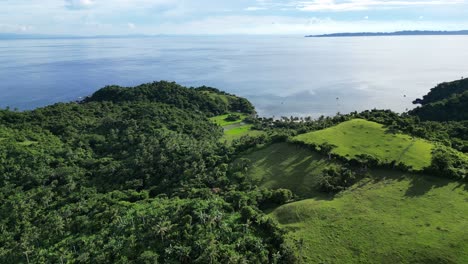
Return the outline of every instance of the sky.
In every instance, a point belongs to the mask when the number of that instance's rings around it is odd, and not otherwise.
[[[404,30],[457,30],[468,29],[468,0],[289,0],[0,0],[0,33],[91,35],[163,34],[184,35],[190,34],[199,35],[251,34],[316,34],[340,32],[360,32],[367,31],[378,32]]]

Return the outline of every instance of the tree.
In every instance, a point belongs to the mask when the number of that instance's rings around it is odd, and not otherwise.
[[[328,143],[327,141],[319,146],[320,148],[320,152],[326,155],[328,155],[328,160],[331,160],[331,156],[333,149],[334,149],[338,146]]]

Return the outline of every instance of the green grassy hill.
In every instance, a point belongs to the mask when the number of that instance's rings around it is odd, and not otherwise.
[[[303,257],[304,263],[466,263],[468,259],[468,185],[437,177],[425,175],[415,175],[398,171],[376,169],[370,170],[370,178],[363,179],[345,191],[333,196],[323,193],[319,190],[318,179],[324,168],[336,163],[317,153],[290,143],[277,143],[242,156],[252,161],[247,174],[261,187],[270,188],[288,188],[301,198],[310,198],[304,200],[290,203],[275,209],[269,214],[289,232],[288,242],[303,248],[296,253]]]
[[[305,263],[468,263],[468,197],[467,186],[448,180],[426,176],[406,175],[384,171],[377,171],[373,174],[380,180],[365,179],[348,190],[343,192],[332,200],[310,199],[288,204],[274,210],[270,215],[281,223],[283,227],[290,231],[290,243],[297,243],[302,240],[303,249],[297,253],[305,258]]]
[[[369,154],[374,156],[383,161],[390,162],[394,160],[405,164],[411,166],[416,170],[420,170],[430,165],[431,159],[431,152],[433,145],[425,140],[414,138],[407,135],[390,133],[380,124],[360,119],[354,119],[330,128],[297,136],[292,140],[299,141],[306,143],[321,144],[327,142],[336,146],[333,153],[350,158],[360,154]]]

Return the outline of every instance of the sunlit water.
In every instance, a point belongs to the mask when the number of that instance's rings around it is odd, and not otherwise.
[[[167,37],[119,39],[31,40],[0,40],[0,106],[24,109],[29,109],[53,103],[74,100],[92,93],[103,86],[111,84],[130,86],[157,80],[171,80],[187,86],[209,85],[247,98],[254,103],[260,115],[269,116],[284,116],[329,115],[376,108],[401,112],[413,107],[411,101],[425,94],[438,83],[457,79],[468,74],[468,36],[365,37],[353,38],[328,38],[231,36],[227,37]]]

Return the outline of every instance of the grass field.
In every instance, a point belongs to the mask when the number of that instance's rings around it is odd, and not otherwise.
[[[230,125],[237,124],[241,123],[244,119],[248,117],[248,115],[241,113],[232,113],[240,116],[240,119],[235,121],[227,121],[225,120],[230,114],[221,115],[210,118],[211,121],[219,125],[220,126],[226,126]]]
[[[275,189],[278,188],[286,188],[291,190],[297,195],[301,197],[312,197],[323,194],[318,191],[318,184],[317,177],[326,166],[330,164],[327,158],[323,157],[319,154],[311,151],[299,146],[289,143],[277,143],[269,146],[244,156],[252,161],[248,174],[253,179],[262,187]]]
[[[308,199],[287,204],[273,210],[270,215],[289,231],[288,238],[289,243],[301,244],[303,248],[296,253],[304,258],[305,263],[468,263],[468,186],[457,182],[426,175],[416,175],[390,170],[370,170],[372,177],[363,179],[349,189],[334,196],[321,193],[318,189],[317,179],[324,167],[330,164],[326,157],[290,143],[277,143],[242,156],[252,161],[248,174],[261,187],[290,189],[301,197]]]
[[[241,137],[246,135],[251,136],[256,136],[260,135],[264,133],[263,131],[256,130],[252,130],[252,125],[246,124],[242,125],[228,129],[227,128],[224,132],[223,140],[227,141],[229,143],[236,139],[241,138]]]
[[[274,210],[270,215],[279,221],[283,227],[290,231],[289,242],[303,240],[302,249],[297,253],[303,257],[306,263],[468,263],[468,195],[467,186],[439,178],[417,175],[417,176],[385,171],[378,171],[374,173],[379,180],[375,181],[368,179],[363,180],[331,200],[309,199],[285,205]]]
[[[253,136],[257,136],[262,134],[265,132],[256,130],[252,130],[252,125],[244,123],[244,119],[248,117],[248,115],[240,113],[232,113],[235,114],[240,115],[241,119],[234,121],[228,121],[224,120],[230,115],[228,114],[217,116],[210,118],[211,121],[223,127],[224,131],[224,135],[221,140],[221,141],[225,142],[230,143],[234,140],[246,135]]]
[[[293,140],[301,141],[307,143],[321,144],[327,142],[336,146],[333,153],[350,158],[360,154],[369,154],[374,156],[383,161],[391,162],[393,160],[411,166],[416,170],[420,170],[430,165],[431,159],[432,144],[424,140],[415,138],[407,135],[388,133],[384,127],[380,124],[360,119],[354,119],[330,128],[296,136]]]

